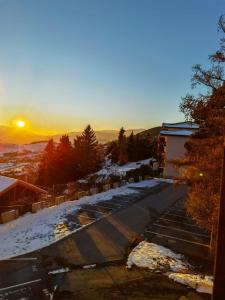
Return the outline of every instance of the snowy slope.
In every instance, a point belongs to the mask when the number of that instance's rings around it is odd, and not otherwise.
[[[99,181],[103,179],[105,180],[106,179],[111,175],[121,176],[125,176],[128,171],[137,169],[141,167],[141,165],[149,165],[150,161],[155,161],[155,159],[154,158],[150,158],[143,160],[135,162],[130,162],[124,165],[120,166],[117,164],[111,162],[111,158],[110,160],[107,156],[106,158],[102,169],[96,173],[94,174],[98,176],[99,176]]]
[[[34,214],[29,213],[15,220],[5,224],[0,225],[0,259],[2,259],[30,252],[41,248],[53,243],[62,238],[72,233],[66,225],[67,217],[70,213],[76,214],[79,210],[81,204],[93,204],[102,201],[111,200],[116,195],[126,195],[138,193],[138,190],[130,189],[130,187],[153,187],[159,183],[155,180],[148,180],[131,184],[91,196],[87,196],[75,201],[69,201],[57,206],[44,209]],[[80,230],[81,228],[72,231]]]

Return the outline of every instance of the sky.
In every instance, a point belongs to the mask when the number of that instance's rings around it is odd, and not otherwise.
[[[192,66],[197,63],[208,66],[208,55],[218,49],[219,36],[217,26],[219,16],[225,13],[225,1],[219,0],[112,0],[0,0],[0,124],[10,125],[16,118],[26,120],[30,127],[40,132],[59,132],[82,129],[89,123],[97,130],[103,129],[134,128],[148,128],[159,125],[163,122],[177,122],[183,120],[183,116],[179,111],[179,104],[183,96],[191,91]]]

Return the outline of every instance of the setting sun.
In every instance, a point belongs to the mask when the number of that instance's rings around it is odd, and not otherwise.
[[[25,127],[25,122],[21,120],[19,120],[16,122],[16,126],[21,128]]]

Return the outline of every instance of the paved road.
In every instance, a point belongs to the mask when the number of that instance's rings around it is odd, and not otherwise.
[[[45,297],[46,291],[48,294],[48,286],[46,273],[42,265],[40,260],[36,258],[30,258],[20,259],[15,258],[10,260],[0,261],[0,300],[15,300],[19,299],[28,300],[45,299],[49,299],[49,297]]]
[[[144,237],[151,241],[156,243],[167,247],[180,253],[184,254],[190,258],[205,260],[210,260],[210,233],[201,228],[187,215],[186,210],[184,204],[184,199],[181,199],[178,201],[167,210],[154,222],[149,224],[144,234]]]
[[[44,255],[53,257],[63,259],[69,264],[76,266],[98,263],[105,263],[111,261],[119,260],[123,259],[129,247],[135,240],[140,238],[140,234],[145,230],[146,225],[154,221],[161,214],[179,199],[185,197],[186,191],[186,187],[183,185],[178,186],[175,190],[171,184],[163,184],[160,189],[153,194],[148,196],[128,207],[108,216],[81,230],[40,251],[41,255]]]
[[[154,223],[165,211],[180,199],[184,198],[186,194],[186,187],[181,185],[174,189],[172,185],[163,183],[158,187],[153,189],[151,194],[127,207],[121,206],[121,210],[118,210],[102,219],[97,221],[65,238],[54,244],[25,256],[22,258],[28,258],[32,257],[37,258],[37,261],[20,261],[0,262],[1,273],[0,288],[0,299],[9,300],[13,299],[44,299],[43,290],[50,289],[60,280],[60,276],[56,276],[52,281],[49,289],[49,277],[46,270],[55,269],[62,266],[69,266],[73,268],[80,266],[92,264],[104,264],[109,262],[122,260],[127,253],[130,246],[135,240],[139,239],[148,224]]]

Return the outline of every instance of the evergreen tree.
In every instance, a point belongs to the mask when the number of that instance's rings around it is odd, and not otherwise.
[[[79,179],[85,176],[84,166],[83,165],[83,161],[85,160],[84,151],[84,145],[82,136],[77,136],[74,140],[73,157],[73,166],[75,174],[75,179]]]
[[[122,165],[126,163],[127,163],[128,159],[127,150],[127,146],[125,132],[124,128],[122,127],[120,130],[118,138],[118,162],[121,166]]]
[[[84,149],[84,165],[85,173],[88,174],[89,174],[96,171],[99,166],[100,160],[99,153],[99,149],[97,140],[94,132],[90,125],[88,125],[84,130],[82,134],[83,145]]]
[[[75,168],[77,172],[77,176],[75,177],[83,177],[94,172],[99,168],[100,164],[100,148],[96,138],[95,133],[89,124],[84,130],[81,136],[76,137],[74,141],[74,155],[75,163],[76,167]]]
[[[128,138],[127,145],[127,150],[128,160],[131,161],[135,161],[135,140],[133,130]]]
[[[57,177],[57,183],[66,183],[72,180],[73,180],[73,171],[72,167],[73,157],[72,146],[70,141],[68,135],[63,135],[60,139],[59,143],[56,150],[56,160],[57,158],[56,164],[57,174],[56,179]]]
[[[56,150],[54,142],[53,139],[49,140],[43,153],[40,165],[39,166],[37,183],[41,185],[46,185],[48,186],[53,184],[55,180],[56,172],[55,164],[56,160]]]

